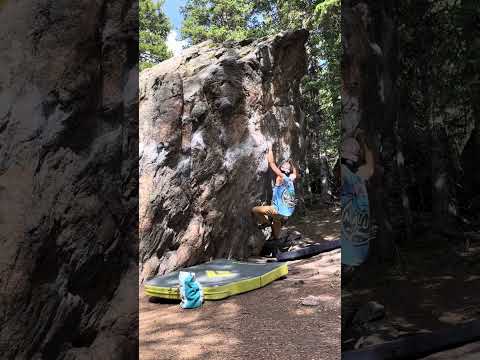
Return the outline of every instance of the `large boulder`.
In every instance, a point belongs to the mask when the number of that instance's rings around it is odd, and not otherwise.
[[[33,1],[1,1],[0,7],[0,190],[0,359],[131,359],[138,355],[138,194],[138,7],[136,1],[124,0],[120,1],[37,0]]]
[[[308,31],[298,30],[254,41],[232,42],[219,46],[207,41],[187,49],[183,55],[168,60],[140,74],[140,252],[141,280],[216,257],[243,258],[260,252],[265,238],[264,234],[254,227],[250,214],[251,207],[270,200],[272,179],[266,160],[267,141],[274,142],[277,159],[290,157],[302,167],[305,156],[305,118],[301,108],[299,85],[306,70],[307,57],[305,47]]]

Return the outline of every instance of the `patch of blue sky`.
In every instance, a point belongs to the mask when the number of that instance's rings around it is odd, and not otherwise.
[[[180,30],[182,22],[182,15],[180,11],[181,7],[186,5],[186,0],[165,0],[165,2],[163,6],[165,13],[170,20],[172,24],[173,29],[177,31],[177,32]]]

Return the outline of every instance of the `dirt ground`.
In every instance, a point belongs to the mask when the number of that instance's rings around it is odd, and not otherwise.
[[[182,310],[177,302],[152,302],[140,291],[140,360],[224,360],[228,359],[333,360],[340,359],[340,249],[306,259],[288,262],[289,272],[287,277],[276,281],[263,288],[219,301],[207,301],[201,308],[193,310]],[[285,230],[299,230],[307,239],[334,240],[339,238],[340,226],[340,208],[332,208],[308,212],[302,219],[288,224]],[[318,306],[307,306],[302,304],[302,299],[312,295],[317,297]],[[266,260],[257,258],[252,260],[259,261]]]
[[[420,238],[415,247],[401,248],[402,267],[380,267],[376,265],[367,265],[342,287],[342,321],[344,325],[342,333],[342,349],[347,350],[381,343],[417,333],[435,331],[480,318],[480,304],[478,300],[480,292],[480,243],[466,249],[461,243],[453,241],[441,244],[423,243]],[[375,301],[385,306],[385,315],[382,319],[359,326],[354,326],[351,321],[356,309],[369,301]],[[475,355],[480,359],[480,352]]]

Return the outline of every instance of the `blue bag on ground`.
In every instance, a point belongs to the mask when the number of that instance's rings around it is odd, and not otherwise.
[[[179,272],[179,282],[180,288],[181,302],[180,306],[185,309],[191,309],[196,308],[201,306],[203,302],[203,293],[202,288],[200,284],[196,279],[194,273],[184,272]]]

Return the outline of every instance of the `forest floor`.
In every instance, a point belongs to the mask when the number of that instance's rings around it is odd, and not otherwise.
[[[287,277],[276,281],[262,288],[219,301],[207,301],[201,308],[193,310],[182,310],[178,303],[152,302],[140,291],[140,360],[223,360],[227,359],[330,360],[340,360],[340,249],[309,258],[288,262],[289,272]],[[284,231],[298,230],[306,239],[337,240],[340,234],[340,207],[308,211],[306,215],[300,219],[287,224]],[[302,299],[315,295],[317,303],[313,306],[302,305]],[[257,258],[251,260],[260,261],[267,259]]]
[[[374,345],[417,333],[435,331],[474,320],[480,319],[480,304],[478,300],[480,292],[480,243],[474,244],[466,248],[464,244],[452,241],[434,243],[419,237],[417,243],[409,248],[400,248],[402,266],[379,267],[378,265],[366,265],[357,271],[342,288],[342,349],[346,350]],[[384,318],[359,325],[353,325],[352,319],[356,311],[369,301],[375,301],[384,306],[385,314]]]

